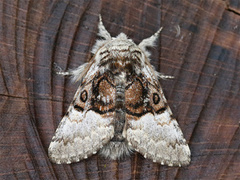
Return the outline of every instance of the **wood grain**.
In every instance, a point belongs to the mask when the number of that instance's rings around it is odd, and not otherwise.
[[[129,1],[125,0],[120,1],[102,0],[97,1],[75,0],[46,1],[2,0],[0,4],[0,125],[0,179],[240,179],[240,133],[239,128],[240,108],[240,3],[236,0],[186,0],[182,1],[168,0]],[[171,108],[185,136],[189,143],[192,154],[192,160],[190,166],[181,168],[162,166],[145,159],[141,155],[136,153],[122,161],[110,161],[95,155],[78,163],[67,165],[57,165],[50,162],[47,155],[47,149],[57,126],[68,107],[79,84],[72,84],[68,78],[64,78],[55,74],[53,68],[55,63],[65,70],[74,68],[88,61],[91,56],[90,51],[97,37],[98,14],[102,15],[104,24],[108,31],[114,36],[124,32],[137,43],[153,34],[162,26],[163,30],[156,48],[152,49],[152,63],[157,70],[165,74],[175,76],[172,80],[160,80]]]

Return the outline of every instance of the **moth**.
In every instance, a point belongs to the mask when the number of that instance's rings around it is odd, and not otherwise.
[[[48,151],[50,160],[55,163],[60,164],[68,164],[79,161],[99,152],[104,157],[114,160],[129,156],[133,151],[137,151],[145,157],[163,165],[174,166],[182,166],[190,164],[190,149],[176,120],[172,117],[172,113],[168,105],[158,78],[165,78],[169,77],[156,72],[150,63],[150,52],[148,52],[147,47],[153,47],[155,42],[159,38],[160,29],[153,35],[137,45],[122,32],[116,37],[112,37],[103,24],[100,15],[98,27],[99,31],[98,35],[103,39],[97,40],[92,50],[93,56],[90,61],[80,66],[76,69],[62,74],[67,75],[72,75],[74,81],[78,81],[80,85],[66,114],[61,121],[50,144]]]

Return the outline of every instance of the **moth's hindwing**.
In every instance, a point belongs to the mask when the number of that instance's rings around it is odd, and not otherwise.
[[[94,154],[107,143],[114,135],[113,119],[114,115],[113,109],[114,99],[114,88],[107,78],[103,76],[98,77],[96,74],[95,78],[88,82],[82,83],[82,86],[79,87],[76,93],[72,103],[69,108],[68,111],[61,121],[57,129],[55,134],[49,147],[49,156],[52,161],[59,164],[77,162]]]
[[[126,119],[128,124],[127,127],[127,139],[133,148],[140,153],[146,158],[152,159],[155,162],[171,166],[177,166],[188,165],[190,161],[190,152],[189,148],[176,120],[172,118],[172,113],[167,103],[160,85],[158,81],[155,81],[151,78],[145,74],[143,72],[141,76],[136,76],[133,81],[129,82],[128,89],[127,87],[125,95],[126,103],[126,112],[127,110]]]

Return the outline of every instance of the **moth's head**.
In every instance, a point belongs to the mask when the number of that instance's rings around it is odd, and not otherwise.
[[[99,21],[98,30],[99,28],[98,36],[102,38],[101,40],[97,40],[94,46],[93,45],[92,53],[95,54],[98,50],[98,49],[102,47],[106,44],[110,42],[113,44],[125,43],[131,45],[131,44],[134,45],[138,46],[144,53],[149,59],[150,54],[151,55],[149,51],[148,53],[147,47],[153,47],[155,44],[156,40],[157,40],[162,29],[161,27],[155,34],[154,34],[150,37],[143,40],[137,45],[123,33],[121,33],[116,37],[111,37],[110,33],[107,31],[102,22],[102,19],[100,14],[99,17]]]

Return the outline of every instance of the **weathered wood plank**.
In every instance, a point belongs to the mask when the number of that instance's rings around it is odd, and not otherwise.
[[[0,4],[0,117],[0,179],[175,179],[240,179],[240,155],[239,151],[240,139],[239,125],[240,113],[240,58],[239,54],[240,44],[240,25],[239,4],[237,0],[221,1],[212,0],[158,1],[153,0],[145,1],[113,1],[109,0],[97,1],[81,1],[77,0],[63,1],[10,1],[2,0]],[[114,161],[106,160],[96,155],[80,162],[70,165],[57,165],[50,162],[47,156],[47,148],[58,124],[69,105],[77,88],[78,84],[72,84],[68,78],[64,78],[53,73],[54,62],[64,69],[74,68],[84,63],[91,57],[90,50],[96,39],[98,18],[101,12],[104,24],[108,31],[114,36],[121,32],[125,33],[137,43],[156,32],[161,26],[164,28],[156,48],[152,50],[152,63],[157,70],[165,74],[175,76],[172,80],[160,80],[171,108],[181,127],[185,136],[189,143],[192,154],[192,161],[189,167],[180,168],[161,166],[146,159],[136,153],[126,160],[120,161]]]

